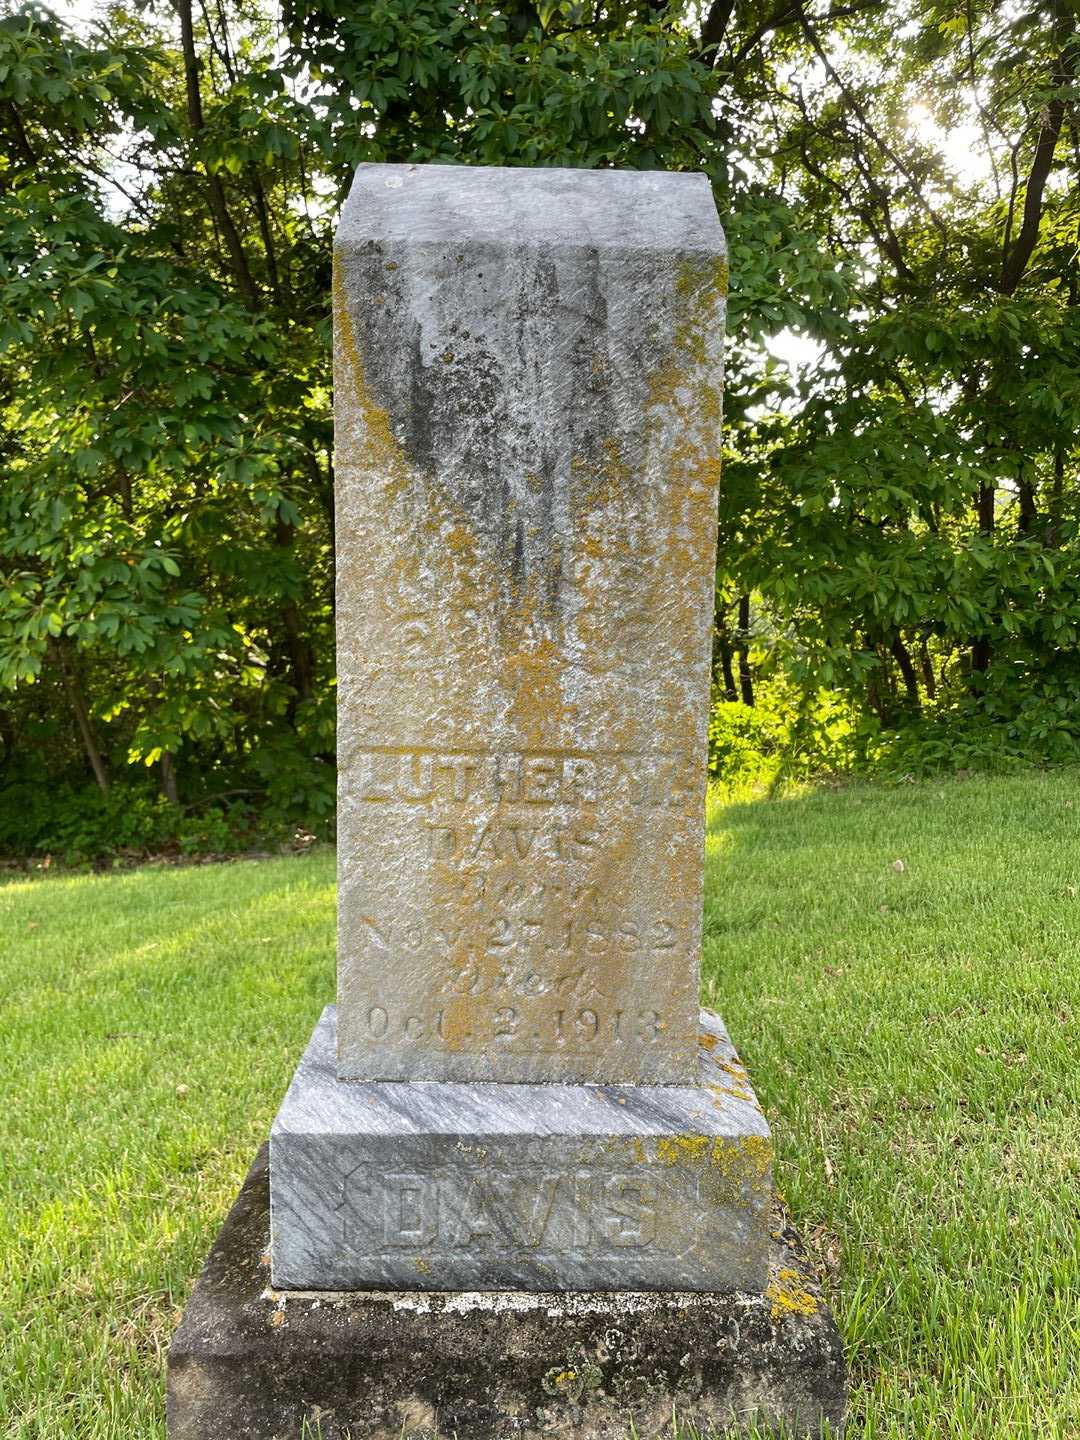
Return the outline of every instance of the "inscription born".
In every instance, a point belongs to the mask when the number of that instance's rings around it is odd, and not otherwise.
[[[366,915],[360,917],[363,937],[371,945],[390,954],[399,949],[412,954],[430,948],[444,955],[466,954],[494,956],[525,955],[602,957],[612,953],[664,952],[676,948],[679,936],[673,921],[662,917],[644,925],[626,918],[606,924],[589,914],[571,920],[548,920],[542,911],[540,915],[489,914],[472,917],[472,924],[456,924],[449,920],[431,927],[406,918],[390,924]],[[556,988],[549,983],[536,992]]]

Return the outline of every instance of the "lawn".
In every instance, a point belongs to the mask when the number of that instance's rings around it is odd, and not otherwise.
[[[779,1143],[778,1182],[826,1276],[854,1369],[852,1437],[1076,1437],[1080,1430],[1080,786],[1076,773],[816,791],[785,800],[714,806],[707,855],[705,997],[724,1013],[765,1103]],[[333,856],[326,850],[298,858],[96,876],[54,876],[0,883],[0,968],[7,1099],[0,1120],[0,1434],[7,1440],[145,1440],[163,1436],[164,1351],[192,1280],[274,1111],[333,980]]]

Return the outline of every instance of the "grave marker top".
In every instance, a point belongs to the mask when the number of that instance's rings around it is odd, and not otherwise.
[[[703,809],[714,561],[725,250],[705,177],[657,173],[361,165],[337,231],[335,289],[339,727],[339,1072],[342,1078],[687,1082],[695,1076],[702,888]]]

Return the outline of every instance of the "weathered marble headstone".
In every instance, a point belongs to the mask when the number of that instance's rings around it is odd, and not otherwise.
[[[703,176],[655,173],[362,166],[338,226],[335,277],[339,730],[338,1074],[360,1079],[693,1083],[696,1072],[705,766],[714,576],[725,248],[709,185]]]
[[[170,1440],[222,1440],[316,1427],[326,1440],[450,1430],[468,1440],[561,1433],[592,1440],[663,1433],[673,1414],[703,1429],[762,1422],[805,1437],[842,1424],[846,1390],[841,1344],[792,1236],[771,1216],[769,1129],[720,1021],[698,1010],[705,775],[725,271],[724,240],[704,177],[672,174],[362,165],[338,228],[335,261],[339,739],[339,1004],[324,1013],[272,1128],[269,1166],[270,1276],[266,1271],[267,1176],[258,1161],[217,1242],[169,1353]]]

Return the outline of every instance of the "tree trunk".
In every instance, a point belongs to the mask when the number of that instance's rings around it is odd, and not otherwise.
[[[991,661],[991,647],[989,637],[980,635],[972,640],[971,649],[972,690],[978,694],[984,690]],[[977,518],[981,535],[988,539],[993,536],[996,520],[995,508],[996,488],[994,484],[982,483],[979,488],[977,500]]]
[[[1019,505],[1018,528],[1022,535],[1029,536],[1034,532],[1038,519],[1034,488],[1029,482],[1021,480],[1018,484],[1018,495]]]
[[[738,608],[738,626],[737,649],[739,668],[739,684],[742,702],[751,708],[755,704],[752,676],[749,660],[750,618],[750,596],[747,594],[739,597]]]
[[[1061,523],[1063,511],[1064,478],[1065,466],[1065,453],[1063,444],[1059,440],[1054,446],[1054,461],[1053,480],[1051,485],[1044,545],[1050,548],[1056,548],[1061,542]]]
[[[312,647],[303,631],[299,610],[295,601],[290,599],[281,604],[281,616],[290,664],[290,679],[299,701],[311,700],[314,692],[315,657]],[[278,516],[275,527],[275,542],[283,548],[288,548],[293,544],[295,529]]]
[[[232,269],[237,285],[249,308],[258,309],[258,295],[239,233],[229,212],[224,189],[220,176],[203,163],[210,209],[228,250]],[[191,0],[172,0],[180,20],[188,118],[196,151],[201,150],[204,121],[199,76],[199,65],[195,47]]]
[[[160,782],[162,794],[171,805],[179,805],[177,780],[174,754],[167,750],[162,752],[160,763]]]
[[[732,653],[726,637],[722,640],[719,657],[724,684],[724,699],[730,702],[736,702],[739,697],[732,666]]]
[[[281,614],[289,648],[292,682],[300,701],[310,700],[314,692],[314,657],[311,645],[303,634],[297,604],[290,600],[283,605]]]
[[[733,656],[727,624],[726,607],[718,607],[715,616],[713,634],[713,662],[712,667],[714,675],[719,671],[723,679],[723,699],[733,703],[739,699],[732,664]]]
[[[109,789],[109,779],[86,702],[83,695],[78,676],[68,653],[68,642],[61,639],[50,641],[50,649],[60,671],[63,683],[89,764],[100,790],[106,794]]]
[[[908,705],[915,710],[921,709],[921,702],[916,671],[910,654],[901,637],[897,634],[891,642],[890,652],[900,669],[904,684]]]
[[[511,0],[502,9],[507,18],[507,27],[513,44],[520,43],[531,30],[540,24],[537,6],[529,0]]]
[[[888,725],[888,713],[882,690],[882,681],[884,674],[884,664],[878,647],[867,642],[868,648],[872,649],[878,662],[877,668],[868,674],[866,689],[866,703],[883,727]]]
[[[920,648],[919,652],[924,686],[928,699],[933,702],[936,698],[936,681],[934,673],[932,658],[930,655],[926,639],[924,636],[920,642]]]
[[[271,290],[275,303],[281,304],[282,300],[281,288],[275,250],[263,186],[258,170],[252,165],[251,174],[253,199],[263,243]]]
[[[0,708],[0,772],[5,767],[15,751],[15,729],[9,712]]]

